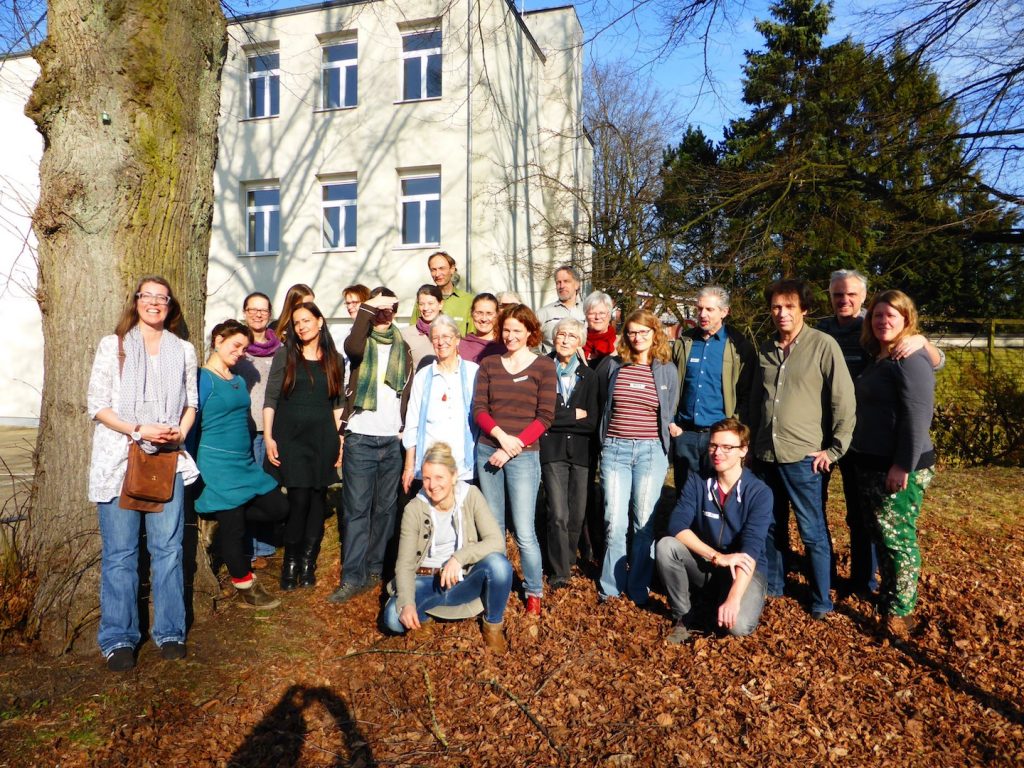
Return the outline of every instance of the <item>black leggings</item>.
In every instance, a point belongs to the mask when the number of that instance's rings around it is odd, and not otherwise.
[[[278,487],[271,491],[255,497],[242,506],[216,512],[214,516],[219,524],[217,536],[220,542],[221,556],[226,565],[231,576],[236,579],[245,579],[251,571],[250,557],[247,553],[246,540],[246,522],[274,522],[283,519],[288,513],[288,501]]]
[[[327,488],[297,488],[289,487],[287,492],[288,504],[288,517],[285,529],[284,539],[285,545],[293,547],[308,542],[318,541],[322,538],[326,507]]]

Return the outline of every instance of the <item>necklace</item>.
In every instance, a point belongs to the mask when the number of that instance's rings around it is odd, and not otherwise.
[[[237,378],[232,375],[227,376],[209,365],[204,366],[204,368],[212,373],[222,380],[228,382],[233,389],[237,390],[240,386]]]

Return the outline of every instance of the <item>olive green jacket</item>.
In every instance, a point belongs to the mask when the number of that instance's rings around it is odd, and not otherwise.
[[[751,393],[758,366],[757,356],[753,345],[740,333],[723,325],[727,338],[722,368],[722,391],[725,413],[749,425],[753,415],[751,411]],[[692,328],[680,334],[679,338],[672,343],[672,361],[677,369],[679,381],[679,405],[683,403],[686,366],[694,340],[700,338],[702,334],[699,328]]]

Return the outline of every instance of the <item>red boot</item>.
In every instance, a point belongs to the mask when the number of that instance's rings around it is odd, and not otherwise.
[[[541,615],[541,598],[533,595],[528,595],[526,605],[526,614],[538,617],[538,619]]]

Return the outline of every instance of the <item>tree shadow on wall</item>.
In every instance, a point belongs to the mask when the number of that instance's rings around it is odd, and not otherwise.
[[[229,768],[262,768],[266,766],[290,767],[299,765],[303,746],[307,737],[306,712],[317,705],[323,706],[332,717],[342,738],[337,752],[331,751],[335,756],[334,768],[370,768],[376,765],[370,747],[352,719],[344,701],[328,688],[293,685],[283,695],[278,703],[248,735],[245,740],[228,761]]]

